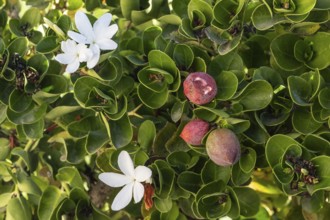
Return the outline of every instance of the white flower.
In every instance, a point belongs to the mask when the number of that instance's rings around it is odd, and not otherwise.
[[[123,187],[117,195],[114,200],[111,206],[111,210],[117,211],[122,209],[128,205],[133,197],[135,203],[140,202],[144,195],[144,187],[141,182],[146,182],[150,183],[151,181],[152,172],[151,169],[145,166],[138,166],[134,169],[133,162],[129,155],[127,151],[123,151],[119,154],[118,161],[118,165],[123,174],[121,174],[110,172],[102,173],[99,175],[99,179],[108,185],[112,187]]]
[[[78,44],[74,41],[69,39],[70,40],[62,41],[61,44],[61,48],[64,53],[60,54],[59,54],[54,58],[58,61],[63,64],[67,64],[66,71],[67,72],[72,73],[76,71],[79,68],[80,62],[86,62],[91,59],[92,55],[93,57],[93,52],[89,49],[88,49],[86,45],[82,44]]]
[[[74,40],[79,43],[85,44],[89,44],[91,46],[89,47],[93,52],[93,57],[87,61],[87,67],[92,68],[96,65],[99,59],[100,55],[100,50],[113,50],[117,48],[117,43],[110,39],[115,35],[118,30],[117,24],[110,25],[112,17],[111,13],[106,13],[99,18],[92,26],[87,16],[83,12],[79,11],[75,15],[75,23],[77,28],[80,33],[78,33],[71,31],[68,32],[68,36]]]

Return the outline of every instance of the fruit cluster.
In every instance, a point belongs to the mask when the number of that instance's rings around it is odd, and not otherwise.
[[[205,136],[207,136],[206,141],[206,151],[210,159],[216,164],[222,166],[229,166],[234,164],[240,159],[240,144],[238,139],[234,132],[226,128],[217,128],[211,131],[210,132],[211,127],[209,122],[199,119],[193,119],[184,126],[180,136],[187,144],[194,145],[202,145],[202,141]],[[211,102],[217,94],[217,86],[215,80],[209,74],[200,72],[190,73],[183,82],[184,93],[190,102],[197,105],[203,105]]]

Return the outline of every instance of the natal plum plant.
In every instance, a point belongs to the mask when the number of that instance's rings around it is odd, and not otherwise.
[[[0,219],[14,220],[51,219],[149,219],[153,220],[174,219],[309,219],[328,220],[330,215],[330,77],[330,43],[329,0],[156,0],[67,0],[0,0]]]

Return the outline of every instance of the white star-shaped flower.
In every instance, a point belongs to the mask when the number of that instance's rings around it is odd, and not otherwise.
[[[118,29],[117,23],[110,25],[112,17],[111,13],[106,13],[99,18],[92,26],[86,14],[80,11],[75,14],[75,23],[77,28],[80,33],[72,31],[68,31],[68,36],[72,39],[79,43],[85,44],[89,44],[91,46],[89,47],[93,52],[93,56],[87,63],[87,68],[93,68],[97,63],[100,57],[100,50],[113,50],[117,48],[117,43],[110,39],[117,33]]]
[[[121,210],[129,204],[133,197],[135,203],[138,203],[143,198],[144,194],[144,187],[142,183],[143,182],[151,183],[151,179],[152,173],[151,169],[145,166],[138,166],[134,169],[133,162],[129,155],[127,151],[123,151],[119,153],[118,161],[118,165],[123,174],[116,173],[110,172],[102,173],[99,175],[99,179],[109,186],[114,187],[124,187],[120,191],[116,196],[110,208],[115,211]]]
[[[89,50],[85,44],[78,44],[74,41],[69,39],[70,40],[62,41],[61,44],[61,48],[64,53],[56,55],[55,59],[61,63],[63,64],[67,64],[66,71],[67,72],[72,73],[76,71],[79,68],[80,62],[86,62],[91,59],[92,55],[93,57],[93,53],[90,49]]]

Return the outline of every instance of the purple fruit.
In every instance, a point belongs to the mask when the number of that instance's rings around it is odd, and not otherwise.
[[[216,164],[222,166],[229,166],[234,164],[239,160],[240,156],[240,144],[238,139],[236,135],[231,130],[224,128],[220,128],[213,130],[208,136],[206,142],[206,147],[207,153],[211,160]]]
[[[208,74],[200,72],[196,72],[194,73],[190,73],[184,81],[183,83],[184,93],[185,95],[192,103],[200,105],[206,104],[212,101],[216,95],[217,93],[217,86],[215,80]]]
[[[181,133],[180,136],[186,143],[193,145],[201,145],[202,140],[205,135],[209,130],[209,123],[200,119],[195,119],[193,120],[192,120],[186,124]]]

